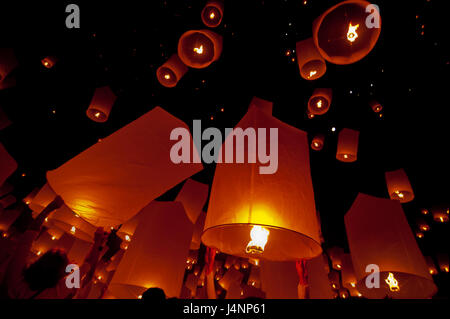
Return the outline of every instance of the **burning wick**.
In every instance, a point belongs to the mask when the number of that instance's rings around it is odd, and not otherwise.
[[[211,20],[215,18],[215,16],[214,12],[211,12],[210,16],[209,16]]]
[[[347,37],[348,41],[353,42],[358,38],[358,35],[356,31],[359,27],[359,24],[352,26],[351,22],[350,21],[349,28],[347,33]]]
[[[318,73],[316,72],[318,71],[310,71],[309,75],[309,79],[310,78]]]
[[[400,199],[404,198],[404,194],[399,191],[395,191],[395,192]]]
[[[322,107],[322,100],[319,100],[317,103],[317,107],[320,108]]]
[[[164,77],[167,81],[168,80],[170,79],[170,75],[169,74],[165,74]]]
[[[253,227],[250,233],[251,240],[248,244],[246,248],[246,252],[249,253],[259,253],[259,254],[263,253],[266,244],[268,240],[269,232],[270,231],[261,226],[253,226]]]
[[[398,286],[398,282],[395,278],[393,273],[389,273],[388,277],[385,280],[386,283],[388,284],[391,291],[396,292],[400,290],[400,287]]]
[[[193,49],[195,53],[196,52],[198,54],[202,54],[203,52],[203,45],[199,45],[201,46],[198,48],[196,47]]]
[[[70,231],[73,235],[76,231],[76,227],[74,226],[73,225]]]
[[[102,113],[99,112],[95,113],[94,117],[95,116],[97,118],[99,118],[101,114]]]

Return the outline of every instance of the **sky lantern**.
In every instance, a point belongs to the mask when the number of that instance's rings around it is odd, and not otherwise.
[[[439,223],[444,223],[449,221],[449,218],[448,209],[442,208],[443,207],[439,207],[432,209],[433,220]]]
[[[332,267],[333,269],[340,270],[342,269],[342,257],[344,254],[344,250],[340,247],[332,247],[327,250],[327,252],[329,257],[331,261]]]
[[[226,271],[224,275],[218,282],[219,285],[225,290],[229,290],[232,285],[235,284],[240,284],[242,281],[244,274],[232,267]]]
[[[184,75],[188,71],[188,67],[182,62],[176,53],[175,53],[163,64],[156,70],[157,78],[161,85],[171,88],[176,86],[178,82]]]
[[[18,166],[17,162],[14,159],[7,151],[3,145],[4,144],[0,143],[0,187],[5,182],[8,177],[14,173]]]
[[[381,112],[383,108],[381,104],[378,102],[374,100],[373,100],[369,103],[371,108],[375,113],[377,113]]]
[[[438,273],[434,262],[431,256],[426,256],[425,258],[429,271],[430,274],[432,275],[436,275]]]
[[[193,226],[187,217],[181,204],[176,202],[160,202],[154,201],[144,208],[145,213],[136,229],[134,236],[117,269],[110,283],[109,288],[110,293],[118,298],[131,299],[136,299],[148,288],[157,287],[163,289],[168,298],[179,296],[183,283],[186,261],[193,230]]]
[[[357,281],[357,288],[366,298],[381,299],[387,297],[405,299],[414,298],[418,299],[431,297],[436,293],[437,289],[429,272],[425,259],[420,250],[399,202],[392,200],[370,196],[360,193],[345,216],[345,224],[350,251]],[[366,278],[372,270],[366,270],[366,266],[376,264],[379,270],[374,272],[379,275],[379,288],[367,289]]]
[[[328,111],[332,101],[332,89],[326,88],[316,88],[313,93],[308,102],[308,110],[310,114],[317,115],[322,115],[326,113]]]
[[[320,54],[317,49],[312,38],[308,38],[310,39],[303,40],[296,43],[296,48],[297,60],[299,68],[300,74],[304,79],[309,80],[315,80],[321,77],[325,74],[326,70],[326,62]]]
[[[56,64],[57,60],[57,58],[53,56],[48,56],[44,58],[41,61],[42,64],[45,68],[50,69]]]
[[[92,120],[96,122],[106,122],[109,116],[111,110],[117,98],[117,97],[114,93],[109,86],[103,86],[105,87],[96,88],[94,95],[88,108],[86,112],[87,116]]]
[[[47,172],[48,183],[55,192],[63,198],[67,206],[77,214],[93,225],[107,227],[119,225],[129,220],[151,201],[203,168],[202,163],[184,163],[174,164],[169,155],[174,142],[169,139],[173,128],[184,128],[189,132],[187,125],[161,108],[156,107],[149,112],[95,144],[70,160],[57,169]],[[193,159],[198,158],[195,146],[192,150]]]
[[[202,211],[207,199],[209,190],[209,186],[191,179],[186,180],[186,181],[175,199],[177,201],[182,203],[189,219],[194,225]]]
[[[40,190],[40,188],[39,187],[35,187],[26,197],[24,197],[22,201],[27,205],[29,205]]]
[[[449,273],[449,257],[448,253],[441,253],[437,255],[437,259],[440,270],[445,273]]]
[[[329,271],[330,271],[327,257],[322,254],[312,259],[307,261],[306,267],[308,275],[308,283],[309,299],[334,299],[334,294],[332,290],[328,276]]]
[[[199,69],[208,67],[213,62],[218,60],[222,51],[222,36],[210,30],[191,30],[184,33],[180,38],[178,44],[178,55],[182,62],[189,67]]]
[[[0,83],[4,81],[7,77],[18,65],[19,64],[17,59],[12,48],[0,48]]]
[[[206,4],[201,13],[201,17],[204,24],[208,27],[213,28],[219,26],[222,20],[223,16],[223,12],[224,8],[223,1],[215,0],[209,0]]]
[[[309,162],[309,145],[306,133],[288,125],[252,106],[237,126],[244,131],[250,128],[278,130],[278,159],[277,170],[272,174],[260,174],[261,169],[259,161],[242,163],[218,163],[216,167],[202,241],[206,246],[213,247],[224,253],[245,258],[258,258],[281,261],[296,260],[302,258],[311,258],[321,253],[318,222],[316,214]],[[234,139],[233,134],[229,134],[225,141],[225,145],[229,145],[227,141]],[[249,151],[244,149],[242,155],[248,159]],[[225,152],[226,157],[226,147],[222,147],[219,157]],[[271,142],[266,144],[266,150],[270,147]]]
[[[324,141],[325,137],[323,134],[317,134],[312,140],[311,144],[311,148],[316,151],[321,151],[324,145]]]
[[[398,170],[386,172],[385,175],[388,190],[390,198],[394,200],[398,200],[401,203],[411,202],[414,198],[414,193],[408,178],[404,169],[398,169]]]
[[[261,263],[261,288],[266,294],[267,299],[298,299],[298,287],[299,279],[295,263],[294,261],[282,262],[263,260]]]
[[[381,28],[381,18],[376,6],[371,5],[369,2],[361,0],[347,0],[339,3],[327,10],[313,22],[313,37],[315,45],[323,58],[331,63],[338,64],[350,64],[358,61],[365,57],[374,47],[380,34]],[[366,8],[370,9],[370,12],[366,12]]]
[[[339,132],[338,140],[336,157],[339,161],[344,162],[354,162],[357,160],[358,146],[359,135],[359,131],[354,130],[345,128]]]

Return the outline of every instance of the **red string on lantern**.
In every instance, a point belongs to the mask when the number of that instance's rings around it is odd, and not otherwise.
[[[209,275],[213,270],[214,266],[214,262],[216,253],[216,249],[215,249],[208,247],[207,248],[205,256],[205,263],[206,275]]]
[[[308,274],[306,266],[306,259],[301,259],[296,261],[296,268],[298,273],[299,279],[299,284],[302,285],[308,285]]]

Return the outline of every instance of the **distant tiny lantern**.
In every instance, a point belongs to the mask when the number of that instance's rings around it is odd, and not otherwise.
[[[108,86],[104,86],[96,89],[88,109],[87,110],[87,116],[92,120],[98,122],[105,122],[108,118],[113,105],[117,97],[114,93]]]
[[[337,270],[341,270],[342,268],[342,257],[344,254],[344,250],[340,247],[332,247],[327,250],[327,252],[328,254],[332,264],[332,268]]]
[[[449,215],[448,215],[446,210],[441,208],[437,208],[432,210],[433,217],[434,221],[442,223],[448,222],[449,220]]]
[[[370,102],[370,106],[375,113],[377,113],[381,112],[383,108],[381,104],[378,102],[374,100]]]
[[[201,16],[203,23],[208,27],[213,28],[219,26],[222,20],[223,16],[223,14],[224,6],[222,1],[214,0],[209,0],[206,4],[202,11]]]
[[[411,202],[414,198],[414,193],[406,173],[403,169],[398,169],[398,170],[386,172],[385,175],[389,195],[391,199],[400,201],[402,203]]]
[[[324,135],[320,134],[314,137],[311,143],[311,148],[316,151],[321,151],[324,145],[324,139],[325,139]]]
[[[318,88],[314,90],[314,91],[308,102],[308,109],[309,113],[316,115],[322,115],[326,113],[328,111],[332,101],[332,89],[326,88]]]
[[[424,219],[420,218],[418,219],[417,220],[417,226],[419,227],[420,231],[425,232],[429,231],[430,229],[430,227]]]
[[[299,68],[300,74],[304,79],[309,80],[315,80],[321,77],[325,74],[326,70],[326,62],[320,54],[317,49],[312,38],[310,38],[305,40],[297,42],[296,47],[297,60]]]
[[[313,22],[313,36],[314,42],[319,52],[324,59],[335,64],[350,64],[358,61],[365,57],[374,47],[380,34],[381,28],[381,20],[380,15],[375,6],[372,6],[372,20],[366,11],[370,3],[363,0],[348,0],[337,4],[327,10]]]
[[[222,51],[222,36],[210,30],[191,30],[184,33],[180,38],[178,44],[178,55],[182,62],[189,67],[196,68],[205,68],[215,61],[219,59]]]
[[[359,135],[359,131],[354,130],[345,128],[339,132],[337,150],[336,157],[339,161],[346,162],[353,162],[357,160],[358,145]]]
[[[42,59],[41,62],[44,67],[49,69],[53,67],[56,63],[57,62],[57,58],[52,56],[49,56]]]
[[[437,274],[437,270],[435,266],[435,264],[433,260],[430,256],[426,256],[425,258],[426,260],[429,271],[429,272],[431,275],[435,275]]]
[[[439,267],[442,272],[449,273],[449,257],[448,253],[442,253],[437,255],[437,259]]]
[[[178,82],[184,75],[188,71],[188,67],[181,61],[177,54],[173,54],[165,63],[158,68],[156,72],[157,78],[161,85],[171,88],[176,86]]]

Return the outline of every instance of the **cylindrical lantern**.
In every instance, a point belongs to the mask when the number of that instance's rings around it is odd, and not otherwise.
[[[326,70],[326,62],[320,54],[317,49],[312,38],[308,38],[310,39],[303,40],[296,43],[296,48],[297,60],[301,77],[307,80],[315,80],[321,77],[325,74]]]
[[[57,62],[57,58],[53,56],[47,56],[41,60],[42,65],[47,68],[49,69],[53,67],[56,63]]]
[[[261,268],[257,266],[252,266],[248,279],[247,283],[248,285],[253,287],[260,288],[261,286],[261,279],[260,272]]]
[[[329,283],[330,283],[332,289],[337,290],[341,289],[340,288],[340,276],[338,271],[334,270],[330,270],[330,271],[328,274]]]
[[[414,193],[406,173],[403,169],[398,169],[398,170],[386,172],[385,175],[388,190],[390,198],[394,200],[398,200],[401,203],[411,202],[414,198]]]
[[[261,263],[261,288],[266,294],[267,299],[298,299],[298,287],[299,279],[296,267],[295,262],[291,261],[287,262],[280,262],[263,260]]]
[[[442,223],[448,222],[449,220],[449,214],[447,213],[447,209],[441,208],[436,208],[432,210],[432,212],[434,221]]]
[[[308,110],[310,114],[318,115],[322,115],[326,113],[328,111],[332,101],[332,89],[328,88],[316,88],[313,93],[308,102]]]
[[[437,270],[434,262],[431,256],[426,256],[425,258],[428,268],[429,272],[431,275],[435,275],[437,274]]]
[[[163,289],[167,297],[178,297],[182,287],[187,255],[192,236],[193,226],[187,217],[181,204],[176,202],[158,202],[154,201],[144,208],[147,212],[137,227],[133,238],[113,277],[109,286],[109,291],[118,298],[124,298],[137,299],[147,288],[156,287]]]
[[[357,280],[357,288],[365,297],[372,298],[427,298],[431,297],[436,293],[437,289],[430,274],[424,257],[419,248],[399,202],[387,199],[374,197],[360,193],[345,216],[345,224],[350,251]],[[373,282],[373,276],[379,274],[379,289],[369,288],[366,281]]]
[[[311,145],[311,148],[316,151],[318,151],[322,150],[323,146],[324,146],[324,142],[325,136],[321,134],[317,135],[312,139]]]
[[[370,106],[375,113],[377,113],[381,112],[383,108],[381,104],[378,102],[374,100],[373,99],[370,103],[369,102]]]
[[[342,269],[341,273],[342,277],[342,286],[349,289],[356,288],[356,285],[357,281],[352,262],[350,254],[343,254],[342,257]]]
[[[447,273],[449,272],[449,257],[448,253],[440,253],[442,254],[438,254],[437,257],[438,264],[441,271]]]
[[[376,6],[370,6],[369,2],[361,0],[348,0],[337,4],[327,10],[313,22],[313,37],[315,45],[324,59],[335,64],[350,64],[358,61],[365,57],[374,47],[380,34],[381,28],[381,18]],[[366,11],[368,7],[370,10]]]
[[[417,221],[417,225],[420,231],[422,232],[426,232],[430,230],[430,226],[428,224],[424,219],[420,218],[418,218]]]
[[[218,0],[209,0],[206,4],[201,13],[201,17],[204,24],[208,27],[213,28],[219,26],[222,20],[224,7],[223,2]]]
[[[333,269],[340,270],[342,269],[342,257],[344,254],[344,250],[340,247],[332,247],[328,249],[327,252],[331,261],[332,267]]]
[[[328,276],[329,271],[328,260],[325,255],[320,255],[317,257],[307,261],[307,266],[309,293],[309,299],[334,299],[334,293],[332,290]]]
[[[222,51],[222,36],[210,30],[191,30],[184,33],[180,38],[178,44],[178,55],[182,62],[186,65],[193,68],[204,68],[209,66],[210,64],[219,59]]]
[[[337,150],[336,157],[339,161],[346,162],[355,162],[357,159],[358,145],[359,135],[359,131],[354,130],[345,128],[339,132]]]
[[[233,268],[229,268],[226,272],[222,278],[218,281],[219,285],[225,290],[227,290],[235,283],[239,284],[241,283],[243,278],[243,274],[237,270]]]
[[[340,288],[342,289],[339,289],[339,297],[343,299],[348,299],[349,297],[349,293],[348,289],[344,288]]]
[[[158,81],[164,86],[170,88],[176,86],[178,82],[184,75],[188,71],[188,67],[182,62],[176,53],[175,53],[162,65],[158,68],[156,72]]]
[[[175,199],[175,201],[182,203],[188,217],[194,225],[195,224],[200,215],[205,204],[208,196],[209,186],[205,184],[195,181],[189,178],[184,184],[180,191]]]
[[[12,48],[0,48],[0,82],[3,82],[8,75],[18,66],[18,62],[15,56],[14,51]]]
[[[303,258],[311,258],[321,253],[318,220],[317,222],[309,162],[309,145],[306,133],[282,122],[252,106],[237,126],[246,132],[256,129],[260,132],[266,128],[265,134],[278,128],[278,162],[277,171],[265,172],[260,163],[217,163],[202,240],[205,245],[216,248],[225,253],[246,258],[259,258],[282,261],[295,260]],[[225,152],[225,158],[229,157],[232,142],[237,129],[226,138],[219,154],[220,159]],[[243,155],[244,159],[254,154],[252,142],[256,148],[256,132],[254,141],[249,142],[250,151],[243,149],[239,150],[237,155]],[[275,137],[271,135],[272,142],[263,144],[266,150],[274,141]],[[258,144],[262,147],[261,138]]]
[[[96,89],[94,95],[88,108],[86,112],[88,117],[92,120],[98,122],[105,122],[108,118],[113,105],[117,97],[114,93],[109,86],[104,86]]]
[[[7,178],[14,173],[18,166],[17,162],[14,159],[7,151],[4,147],[2,143],[0,143],[0,185],[3,185]]]

